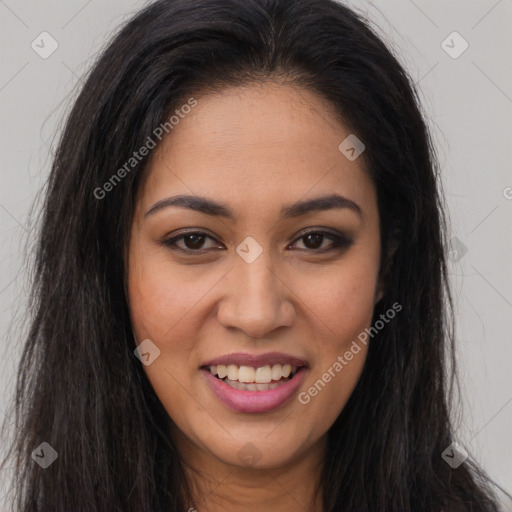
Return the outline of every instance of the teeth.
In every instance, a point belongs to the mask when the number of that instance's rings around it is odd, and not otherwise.
[[[275,382],[264,384],[256,384],[252,383],[248,384],[237,381],[226,380],[224,382],[233,388],[241,390],[258,391],[265,391],[270,389],[274,389],[282,384]]]
[[[257,390],[264,390],[257,386],[265,386],[265,389],[269,389],[268,385],[277,384],[272,382],[293,376],[297,370],[296,366],[276,364],[272,366],[268,365],[261,367],[255,368],[247,366],[239,366],[231,364],[229,365],[218,365],[209,367],[211,373],[218,376],[221,379],[227,378],[230,381],[247,384],[243,389]],[[255,383],[253,389],[251,384]]]
[[[217,365],[219,366],[214,366],[210,367],[210,370],[214,376],[216,372],[221,380],[227,376],[227,367],[224,365]]]
[[[251,383],[255,382],[255,372],[254,368],[246,366],[241,366],[238,370],[238,381],[240,382],[247,383]]]
[[[238,380],[238,366],[234,365],[229,365],[227,368],[227,378],[230,380]]]
[[[272,367],[272,380],[279,380],[282,376],[282,366],[279,364],[277,364]]]
[[[272,371],[271,367],[268,365],[266,366],[257,368],[255,374],[255,382],[258,383],[270,383],[272,379]]]

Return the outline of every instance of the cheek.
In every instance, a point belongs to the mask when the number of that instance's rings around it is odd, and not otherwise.
[[[326,354],[332,357],[333,353],[340,351],[370,325],[372,318],[375,301],[375,297],[378,269],[378,264],[373,261],[369,262],[355,256],[327,274],[321,277],[317,275],[304,283],[302,287],[306,310],[310,310],[308,317],[317,324],[316,330],[319,334],[318,339],[320,346],[318,355],[323,359],[322,354]]]
[[[201,279],[197,277],[191,283],[184,273],[179,271],[167,261],[162,261],[158,258],[143,258],[133,259],[129,269],[128,290],[130,307],[133,325],[137,339],[148,337],[156,342],[165,344],[168,339],[183,339],[184,329],[192,330],[194,315],[189,314],[214,285],[209,278]]]
[[[351,383],[357,381],[365,361],[367,350],[367,345],[361,342],[361,335],[371,324],[374,306],[374,281],[367,279],[363,282],[362,277],[354,273],[345,280],[342,275],[335,279],[331,279],[315,303],[310,301],[311,313],[310,318],[315,319],[316,347],[315,359],[317,363],[313,369],[314,378],[318,378],[330,369],[337,370],[333,366],[339,359],[347,354],[346,363],[344,361],[342,370],[338,367],[339,371],[335,371],[337,378],[331,380],[339,383],[343,382],[344,390],[338,397],[345,396]],[[337,388],[336,384],[330,384],[330,388]]]
[[[338,283],[334,282],[333,283],[330,295],[331,296],[330,307],[326,303],[325,308],[330,314],[330,320],[333,326],[333,331],[343,333],[339,342],[343,345],[355,338],[362,331],[370,324],[373,312],[375,298],[376,276],[372,269],[363,268],[353,269],[347,273],[339,277]]]
[[[333,423],[349,399],[360,377],[368,352],[367,338],[360,336],[371,324],[374,307],[376,282],[378,273],[378,251],[374,251],[372,257],[369,251],[364,255],[358,254],[346,259],[340,266],[328,274],[309,280],[304,289],[305,301],[309,310],[308,317],[314,325],[315,341],[314,365],[311,369],[304,391],[298,398],[300,404],[304,405],[304,412],[322,420],[316,425],[321,435],[322,430]]]
[[[188,286],[179,273],[171,271],[169,264],[163,264],[153,257],[137,257],[133,255],[129,268],[128,291],[133,330],[138,344],[147,338],[157,346],[160,352],[153,362],[143,368],[155,392],[167,411],[174,411],[173,419],[181,417],[179,411],[187,410],[196,403],[190,400],[190,395],[185,391],[183,383],[187,383],[188,376],[188,363],[194,350],[198,327],[192,323],[197,321],[190,312],[201,297],[201,286]]]
[[[181,407],[186,397],[182,395],[182,387],[178,384],[187,380],[187,363],[193,354],[197,332],[197,320],[191,312],[204,293],[202,285],[193,286],[184,282],[183,276],[178,273],[167,262],[163,263],[153,254],[137,254],[133,251],[128,274],[128,292],[133,331],[138,344],[149,338],[159,349],[159,355],[150,365],[144,366],[144,370],[161,401],[169,411]]]

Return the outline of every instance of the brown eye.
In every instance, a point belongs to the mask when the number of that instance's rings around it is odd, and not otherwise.
[[[322,231],[311,231],[300,236],[292,245],[296,245],[301,240],[305,248],[304,250],[308,250],[321,253],[336,249],[349,247],[354,242],[344,234],[338,235],[330,232]],[[323,245],[326,240],[331,240],[331,245]],[[299,249],[303,249],[300,246]]]
[[[202,254],[212,248],[218,247],[218,245],[213,245],[209,247],[205,247],[205,244],[208,238],[215,243],[215,240],[207,234],[202,232],[191,232],[187,233],[184,233],[162,241],[161,244],[173,250],[178,250],[184,252]]]
[[[317,249],[321,247],[324,237],[324,235],[320,233],[313,233],[307,235],[303,237],[304,243],[305,246],[310,249]]]
[[[200,234],[189,234],[183,236],[183,241],[185,245],[188,249],[201,249],[203,244],[205,240],[205,236]]]

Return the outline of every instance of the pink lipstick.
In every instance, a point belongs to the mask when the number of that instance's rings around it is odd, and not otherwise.
[[[303,359],[282,353],[273,352],[259,355],[240,353],[231,354],[213,359],[204,364],[200,368],[206,381],[219,400],[225,405],[236,412],[251,413],[260,413],[274,410],[282,406],[289,401],[296,392],[307,372],[307,363]]]

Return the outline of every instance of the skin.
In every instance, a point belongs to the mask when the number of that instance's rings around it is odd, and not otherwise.
[[[360,158],[350,162],[337,148],[350,132],[332,113],[332,107],[315,93],[285,84],[269,83],[237,87],[197,96],[198,105],[174,127],[154,153],[139,192],[128,250],[127,289],[136,343],[149,338],[160,350],[160,355],[144,369],[156,393],[176,426],[172,433],[190,467],[187,472],[194,489],[192,507],[200,511],[322,510],[321,499],[313,497],[325,454],[326,433],[350,397],[363,368],[368,348],[360,343],[361,351],[305,406],[295,397],[274,412],[245,414],[230,410],[214,396],[199,367],[212,358],[235,352],[259,354],[277,350],[306,360],[310,368],[298,392],[307,391],[349,348],[358,335],[371,325],[373,309],[382,294],[379,276],[380,240],[376,190]],[[224,203],[234,210],[235,220],[214,217],[183,207],[169,206],[145,217],[145,213],[158,201],[177,194],[197,195]],[[347,208],[326,210],[284,220],[280,214],[281,207],[336,192],[358,204],[363,215]],[[332,247],[332,240],[326,237],[308,245],[301,232],[321,229],[351,235],[353,244],[320,254],[319,249]],[[184,229],[206,231],[203,243],[177,242],[189,255],[159,243]],[[248,264],[235,250],[247,236],[252,236],[264,250],[254,262]],[[249,467],[236,454],[250,441],[261,457]],[[201,247],[205,254],[193,255],[194,247]]]

